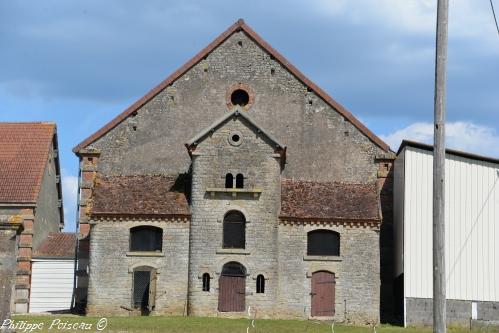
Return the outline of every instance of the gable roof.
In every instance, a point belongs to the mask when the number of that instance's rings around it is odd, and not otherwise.
[[[452,149],[446,149],[446,154],[448,154],[462,157],[492,163],[499,164],[499,158],[490,157]],[[429,151],[433,151],[433,145],[407,140],[403,140],[397,152],[398,156],[402,151],[407,146],[421,149]]]
[[[331,97],[323,90],[311,81],[295,67],[283,56],[268,44],[241,19],[240,19],[220,35],[216,39],[158,85],[99,130],[73,148],[73,152],[77,154],[82,149],[86,147],[103,136],[118,125],[148,102],[190,69],[220,45],[234,33],[239,31],[243,31],[255,42],[263,49],[275,58],[279,63],[296,77],[300,81],[309,88],[356,127],[361,132],[369,138],[373,142],[386,152],[390,151],[389,146],[373,133],[359,121],[346,109]]]
[[[333,221],[380,221],[380,215],[377,190],[375,183],[369,184],[361,184],[330,182],[300,181],[295,180],[287,179],[282,181],[281,209],[279,219],[310,220]]]
[[[269,134],[269,133],[265,131],[257,124],[248,115],[236,108],[236,109],[228,113],[222,117],[218,119],[208,127],[203,130],[197,135],[186,143],[186,147],[191,151],[194,146],[195,146],[203,139],[218,127],[233,118],[237,118],[239,117],[245,119],[249,124],[255,128],[261,133],[265,135],[273,144],[275,149],[284,151],[286,150],[286,146],[280,143]]]
[[[94,192],[92,211],[92,216],[97,217],[122,217],[133,216],[156,217],[176,217],[189,218],[191,214],[189,208],[188,200],[190,185],[184,175],[173,177],[156,175],[154,176],[110,176],[106,177],[102,176],[97,179]]]
[[[51,146],[56,132],[56,125],[53,123],[0,123],[0,203],[36,203],[40,189]]]
[[[51,258],[68,259],[72,259],[75,257],[77,237],[76,238],[76,233],[59,233],[51,232],[47,237],[34,252],[33,255],[34,258]]]

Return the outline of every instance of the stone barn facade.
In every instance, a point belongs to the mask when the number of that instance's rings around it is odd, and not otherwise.
[[[379,321],[383,290],[383,226],[391,224],[391,192],[390,171],[393,155],[388,146],[366,128],[345,109],[309,80],[240,19],[186,64],[104,127],[77,146],[74,151],[80,159],[81,176],[79,229],[81,234],[80,249],[78,300],[89,314],[130,314],[246,317],[249,306],[261,318],[324,318],[357,323],[375,323]]]

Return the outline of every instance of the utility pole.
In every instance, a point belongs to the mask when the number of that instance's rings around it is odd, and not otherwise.
[[[445,117],[446,101],[445,97],[446,91],[446,73],[448,33],[448,0],[438,0],[437,17],[436,44],[435,92],[434,109],[434,135],[433,178],[433,333],[446,333],[446,291],[445,268],[445,216],[444,212],[445,206]]]

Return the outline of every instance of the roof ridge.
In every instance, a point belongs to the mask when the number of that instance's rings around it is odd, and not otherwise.
[[[78,154],[79,150],[84,148],[99,139],[139,109],[157,95],[164,89],[184,74],[221,44],[235,32],[242,30],[257,44],[276,59],[285,68],[299,80],[318,95],[322,99],[351,123],[361,132],[382,149],[387,152],[391,151],[389,146],[360,122],[345,108],[331,97],[323,90],[310,80],[269,44],[265,41],[240,18],[225,31],[182,66],[138,100],[126,109],[103,127],[73,148],[73,152]]]

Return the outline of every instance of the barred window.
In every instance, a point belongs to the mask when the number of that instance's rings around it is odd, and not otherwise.
[[[340,256],[340,237],[339,233],[329,230],[315,230],[308,233],[307,255],[333,256]]]
[[[241,212],[237,211],[230,211],[225,215],[223,223],[223,248],[245,249],[245,227],[246,221],[244,216]]]
[[[161,228],[149,226],[139,226],[130,229],[130,251],[141,251],[162,252],[162,241],[163,231]]]

